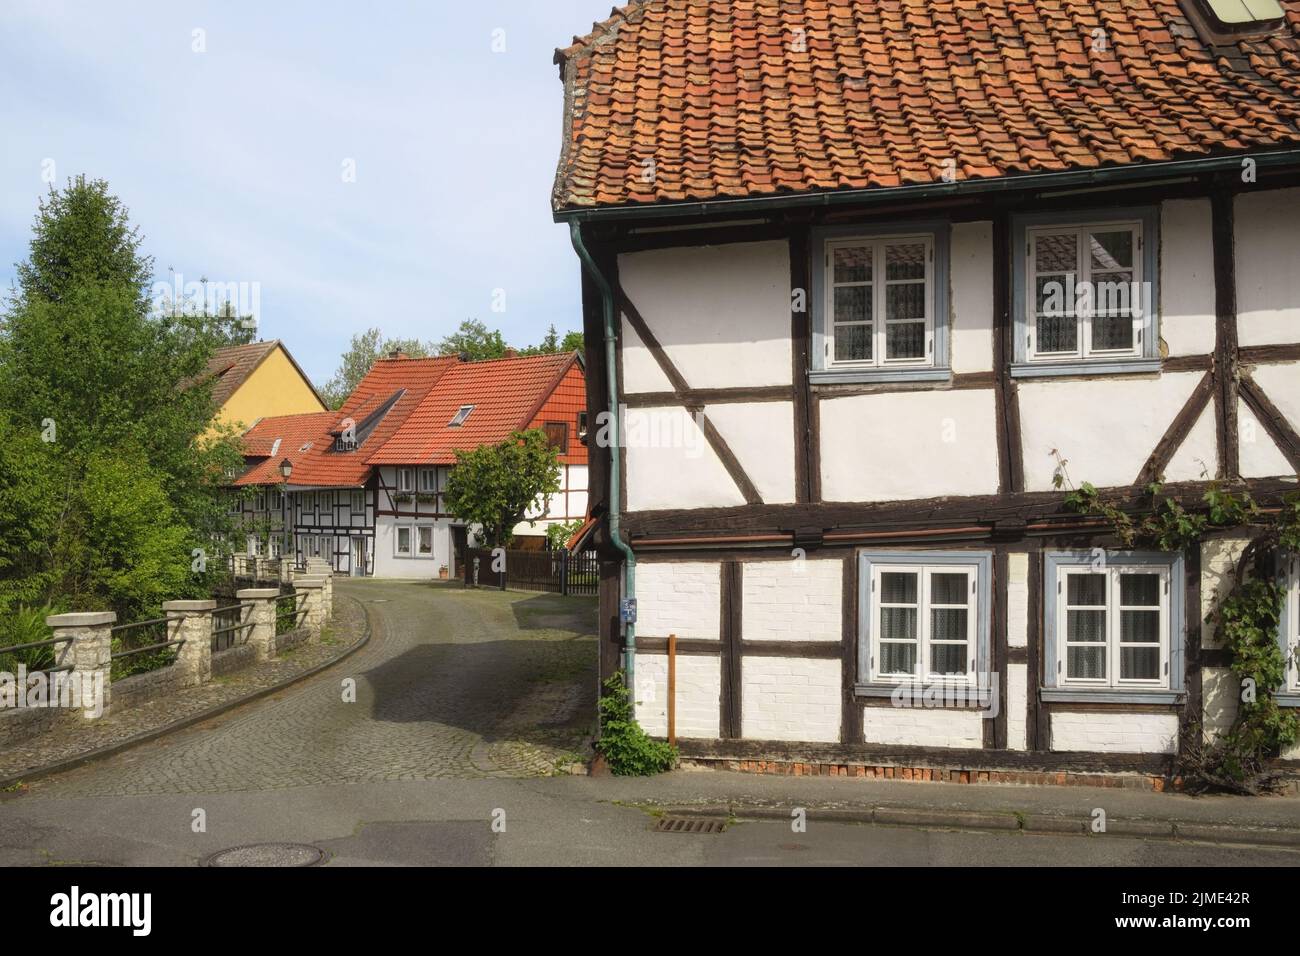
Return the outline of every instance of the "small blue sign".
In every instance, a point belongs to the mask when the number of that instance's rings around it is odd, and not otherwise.
[[[620,621],[624,624],[635,624],[637,617],[637,599],[633,598],[626,598],[621,600],[620,605]]]

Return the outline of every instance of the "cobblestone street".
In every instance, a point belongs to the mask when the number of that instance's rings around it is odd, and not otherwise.
[[[595,676],[594,600],[517,592],[465,591],[456,585],[340,579],[335,583],[338,597],[360,601],[370,614],[374,634],[368,647],[321,675],[247,707],[93,765],[32,785],[55,796],[269,790],[313,785],[438,778],[548,775],[587,750],[587,739],[594,726]],[[355,703],[344,700],[347,679],[355,679]]]

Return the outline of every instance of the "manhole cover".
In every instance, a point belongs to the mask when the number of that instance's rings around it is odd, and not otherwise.
[[[654,828],[655,832],[665,832],[703,834],[720,833],[726,829],[726,820],[722,818],[690,817],[678,816],[664,816],[659,819]]]
[[[292,843],[265,843],[228,848],[212,854],[203,860],[201,865],[211,867],[306,867],[316,865],[324,861],[326,852],[314,846]]]

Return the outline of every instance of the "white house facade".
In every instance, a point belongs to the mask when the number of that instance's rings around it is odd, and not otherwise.
[[[1274,504],[1298,486],[1300,430],[1300,93],[1266,97],[1274,111],[1238,140],[1204,103],[1237,77],[1213,49],[1300,48],[1297,17],[1227,40],[1203,40],[1191,0],[1179,6],[1139,3],[1107,22],[1121,33],[1140,19],[1173,64],[1217,64],[1159,97],[1135,88],[1122,119],[1101,76],[1130,77],[1136,50],[1076,51],[1075,39],[1034,34],[1035,55],[1098,94],[1089,109],[1067,110],[1051,78],[1023,81],[1047,87],[1034,120],[979,87],[974,66],[920,73],[871,91],[871,80],[886,4],[856,3],[857,23],[829,30],[823,3],[765,12],[809,40],[775,66],[756,40],[737,39],[729,57],[701,57],[692,80],[740,102],[732,108],[680,96],[674,73],[625,75],[647,44],[674,42],[664,28],[681,3],[635,5],[557,55],[566,89],[566,140],[553,201],[583,263],[590,415],[609,413],[611,386],[624,423],[621,447],[592,447],[592,509],[619,519],[602,527],[602,674],[631,671],[638,718],[651,734],[667,735],[670,708],[683,754],[704,760],[1162,774],[1189,737],[1229,726],[1238,692],[1220,637],[1205,620],[1242,544],[1228,532],[1185,554],[1121,548],[1109,524],[1064,507],[1065,487],[1087,481],[1136,511],[1150,482],[1193,504],[1214,479]],[[643,105],[638,97],[679,103],[687,131],[677,160],[663,147],[668,118],[644,142],[617,122]],[[1279,638],[1291,662],[1281,702],[1300,706],[1300,572],[1284,558],[1289,614]],[[952,5],[939,2],[885,57],[905,63]],[[945,117],[948,135],[893,118],[910,95]],[[1006,46],[977,51],[983,73],[1024,79]],[[1207,122],[1176,138],[1169,117],[1194,107]],[[618,173],[626,154],[655,163],[652,179]],[[668,638],[675,638],[675,689],[668,695]],[[737,10],[732,37],[755,25]],[[613,363],[599,345],[609,330]]]

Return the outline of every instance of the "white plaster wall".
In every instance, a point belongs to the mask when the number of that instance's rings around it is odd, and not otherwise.
[[[1169,356],[1211,354],[1215,347],[1215,295],[1211,222],[1211,205],[1208,199],[1166,201],[1161,207],[1160,298],[1160,334],[1168,349]]]
[[[745,562],[742,573],[743,639],[749,641],[815,641],[838,642],[842,640],[842,605],[843,563],[837,560],[812,559],[792,560]]]
[[[1300,342],[1300,189],[1243,192],[1236,197],[1234,219],[1239,343],[1243,346]]]
[[[679,407],[627,409],[625,434],[627,475],[627,505],[629,511],[744,505],[745,499],[706,440],[699,426],[686,409]]]
[[[1022,429],[1025,479],[1028,491],[1050,491],[1057,462],[1051,453],[1055,448],[1068,463],[1069,475],[1076,484],[1086,480],[1100,487],[1131,486],[1164,432],[1182,408],[1203,372],[1166,374],[1149,378],[1020,382],[1019,405]]]
[[[1222,646],[1214,625],[1206,620],[1232,588],[1237,563],[1249,539],[1241,537],[1224,537],[1204,540],[1201,546],[1201,577],[1200,586],[1201,600],[1200,617],[1202,621],[1202,647],[1215,648]]]
[[[378,578],[421,579],[438,578],[439,567],[445,563],[451,571],[451,552],[450,521],[421,518],[417,521],[412,518],[397,519],[391,516],[379,516],[376,522],[374,552],[374,576]],[[434,527],[433,540],[434,551],[432,557],[397,557],[394,552],[397,525],[417,525]]]
[[[1203,736],[1207,740],[1228,730],[1236,716],[1240,686],[1229,668],[1203,667],[1202,672],[1203,716]]]
[[[1029,578],[1029,555],[1025,553],[1010,553],[1008,558],[1007,604],[1008,612],[1007,638],[1009,647],[1027,647],[1030,609]]]
[[[974,495],[996,493],[998,484],[995,399],[993,390],[884,392],[820,401],[820,443],[823,500],[844,502],[906,500],[957,494]]]
[[[1300,430],[1300,363],[1281,363],[1270,365],[1262,365],[1252,368],[1251,375],[1254,381],[1286,418],[1293,428]]]
[[[1250,478],[1294,475],[1295,471],[1248,405],[1239,399],[1238,412],[1239,469],[1242,477]]]
[[[1217,434],[1213,401],[1203,411],[1182,443],[1171,458],[1165,470],[1165,478],[1169,481],[1199,481],[1214,477],[1217,473],[1218,464],[1217,451]]]
[[[782,241],[759,242],[653,250],[621,254],[618,259],[619,279],[622,287],[691,388],[790,384],[792,372],[790,263],[788,242]],[[624,342],[625,368],[629,342]]]
[[[706,407],[705,414],[726,442],[765,503],[793,503],[795,499],[793,404],[784,402],[720,404]]]
[[[624,395],[644,392],[672,392],[673,388],[671,383],[632,325],[625,317],[621,317],[622,327],[622,346],[623,378],[621,384]]]
[[[680,638],[718,640],[720,635],[721,567],[718,562],[644,562],[638,563],[636,571],[636,592],[638,603],[637,633],[646,636],[666,637],[674,633]]]
[[[1108,711],[1095,713],[1067,712],[1055,712],[1050,715],[1051,747],[1052,751],[1078,751],[1108,753],[1173,753],[1176,748],[1178,732],[1178,718],[1175,714],[1129,713]]]
[[[841,720],[841,666],[838,660],[761,657],[749,655],[742,659],[742,737],[752,739],[818,742],[835,742],[839,740]]]
[[[983,748],[982,718],[979,712],[953,709],[912,707],[864,707],[864,740],[869,743],[973,749]]]
[[[683,655],[676,656],[675,676],[676,688],[675,729],[678,737],[713,739],[720,737],[720,710],[721,670],[719,656]],[[667,655],[637,653],[636,658],[636,681],[637,689],[635,715],[644,730],[652,736],[667,737]]]
[[[1011,663],[1007,665],[1007,747],[1012,750],[1027,750],[1027,709],[1029,700],[1028,669],[1026,664]]]
[[[950,262],[951,266],[950,295],[952,318],[951,363],[954,373],[993,371],[993,227],[991,222],[954,223],[951,230]]]

